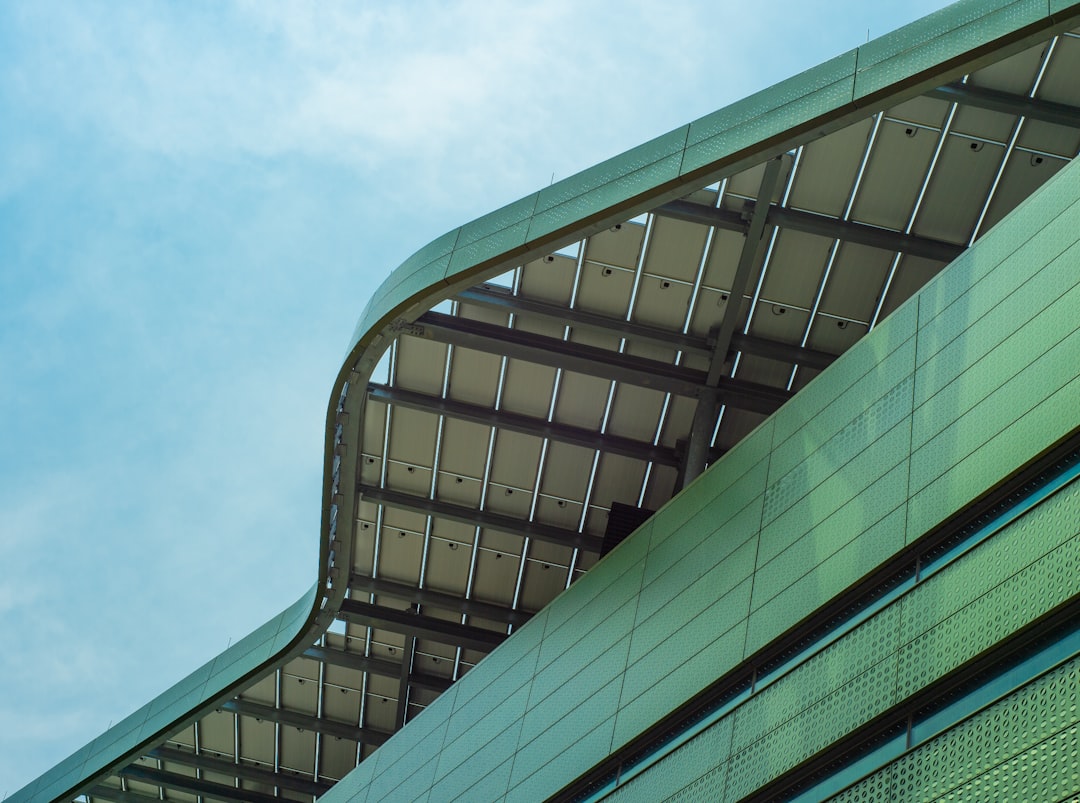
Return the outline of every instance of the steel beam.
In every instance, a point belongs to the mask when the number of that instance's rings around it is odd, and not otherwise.
[[[532,618],[529,613],[498,605],[468,599],[427,588],[421,589],[411,585],[380,578],[373,578],[353,572],[349,580],[349,589],[388,596],[423,606],[428,606],[465,614],[519,627]]]
[[[762,203],[755,205],[751,213],[739,259],[737,263],[730,293],[732,300],[726,307],[716,334],[716,340],[706,379],[707,390],[699,397],[692,422],[684,466],[681,472],[681,487],[685,487],[705,469],[710,444],[709,440],[716,422],[719,397],[713,389],[719,387],[728,359],[728,354],[741,311],[739,301],[745,295],[754,266],[761,261],[769,207],[768,202],[772,197],[779,182],[781,159],[775,158],[766,163],[757,194]]]
[[[421,614],[362,602],[352,599],[345,599],[340,609],[338,617],[355,624],[388,630],[409,636],[428,639],[441,643],[489,652],[508,638],[506,634],[436,618]]]
[[[280,798],[257,791],[241,789],[177,773],[168,772],[141,765],[134,764],[120,770],[118,774],[124,777],[178,791],[228,803],[232,801],[242,801],[246,803],[282,803]]]
[[[668,363],[619,353],[613,350],[595,347],[436,312],[427,312],[416,321],[410,333],[436,341],[547,366],[576,372],[683,396],[696,397],[705,378],[705,373]]]
[[[660,346],[707,357],[712,352],[708,342],[695,336],[617,319],[607,316],[514,295],[508,291],[489,287],[474,287],[457,294],[459,301],[515,314],[527,313],[559,321],[577,328],[625,338],[632,341],[647,342]]]
[[[1043,100],[1039,100],[998,90],[975,86],[970,84],[952,83],[930,91],[926,96],[964,105],[976,107],[1034,120],[1080,129],[1080,107]]]
[[[416,642],[416,637],[407,635],[405,639],[405,648],[403,652],[399,676],[399,687],[395,718],[395,731],[400,730],[405,724],[408,705],[409,685],[409,675],[415,654]]]
[[[304,657],[338,666],[385,677],[400,677],[400,665],[396,662],[379,659],[326,647],[315,646],[308,649],[303,653]],[[453,684],[451,679],[414,671],[409,678],[410,685],[440,693],[447,690]]]
[[[435,312],[427,312],[408,328],[408,334],[548,366],[561,368],[696,399],[703,391],[707,377],[705,372],[616,352]],[[769,415],[792,395],[783,389],[726,378],[717,388],[725,403],[734,407]]]
[[[392,734],[388,732],[366,728],[361,728],[348,724],[308,715],[286,709],[280,709],[246,700],[234,699],[221,704],[220,710],[303,729],[360,742],[374,746],[382,745]]]
[[[786,229],[819,235],[828,238],[950,263],[966,249],[963,245],[933,239],[798,210],[782,208],[774,204],[769,207],[766,223]],[[679,199],[660,206],[653,210],[653,214],[744,233],[748,230],[748,225],[741,214]]]
[[[740,351],[774,360],[796,364],[820,370],[826,368],[837,359],[837,355],[822,351],[753,336],[736,333],[731,336],[730,350]]]
[[[98,785],[91,788],[88,794],[92,800],[102,799],[116,803],[160,803],[160,797],[147,795],[143,793],[125,790],[104,785]]]
[[[599,553],[602,545],[602,538],[576,531],[473,508],[359,484],[357,489],[363,499],[390,507],[437,517],[470,525],[497,530],[521,536],[534,538],[555,544]]]
[[[556,423],[540,418],[503,411],[415,392],[373,384],[368,387],[368,398],[373,401],[440,414],[451,418],[512,431],[582,447],[592,451],[596,450],[665,465],[676,466],[680,463],[677,450],[619,436],[601,435],[593,430]]]
[[[711,357],[714,350],[715,338],[705,339],[653,327],[629,323],[619,319],[516,296],[505,290],[486,287],[476,287],[458,294],[459,300],[508,312],[532,314],[603,334],[626,337],[631,340],[645,341],[705,357]],[[732,346],[741,351],[810,367],[823,368],[835,360],[836,355],[751,335],[736,334]]]
[[[198,754],[175,748],[163,746],[147,752],[147,757],[184,765],[207,771],[274,786],[315,796],[321,796],[331,788],[331,784],[316,782],[304,777],[242,763],[202,753]]]

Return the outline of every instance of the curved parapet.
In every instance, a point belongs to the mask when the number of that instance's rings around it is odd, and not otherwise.
[[[921,106],[906,136],[898,109],[911,102],[953,114],[961,106],[1066,126],[1075,124],[1080,97],[1042,104],[995,86],[992,67],[1014,57],[1028,80],[1071,67],[1027,56],[1080,22],[1080,4],[966,0],[497,210],[434,240],[393,271],[367,303],[333,386],[326,421],[322,513],[316,581],[310,592],[277,617],[9,799],[22,802],[72,798],[138,800],[160,788],[225,799],[271,799],[283,790],[317,796],[427,705],[598,560],[616,506],[657,509],[919,287],[893,278],[903,257],[924,280],[965,250],[986,217],[1004,217],[998,181],[970,205],[975,228],[959,213],[940,225],[914,226],[924,195],[944,210],[953,202],[928,190],[935,163],[953,167],[949,123],[926,124]],[[915,129],[937,138],[937,155],[910,169],[924,179],[916,208],[859,220],[856,194],[865,173],[865,193],[888,193],[889,159],[871,150],[893,133],[913,139]],[[881,266],[845,274],[854,291],[825,297],[830,270],[845,271],[841,247],[888,254]],[[1035,178],[1007,184],[1006,155],[998,176],[1011,208],[1075,154],[1056,154]],[[801,256],[819,247],[829,261],[820,278],[804,279]],[[823,201],[832,173],[845,173],[851,197]],[[666,267],[692,241],[693,263],[682,273]],[[450,452],[482,436],[486,443],[473,460]],[[780,231],[794,243],[788,251],[761,248]],[[505,467],[513,457],[529,465],[525,480]],[[812,329],[820,315],[835,325],[825,338]],[[812,285],[809,301],[787,300],[802,285]],[[372,381],[386,360],[392,375],[383,385]],[[511,287],[483,283],[512,271]],[[773,317],[755,324],[754,310],[768,305]],[[960,78],[986,69],[986,86]],[[965,131],[972,141],[997,143],[987,134]],[[574,242],[576,257],[557,253]]]

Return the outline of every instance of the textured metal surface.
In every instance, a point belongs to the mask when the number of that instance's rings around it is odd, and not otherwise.
[[[1070,662],[1032,682],[899,759],[833,798],[842,803],[869,803],[873,801],[941,800],[960,801],[1004,800],[1017,801],[1072,799],[1080,790],[1080,714],[1078,710],[1080,682],[1080,659]]]

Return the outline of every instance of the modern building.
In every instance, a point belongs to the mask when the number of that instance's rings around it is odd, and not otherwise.
[[[966,0],[463,226],[424,247],[389,277],[365,308],[329,403],[319,573],[311,591],[276,618],[16,794],[11,801],[290,800],[1075,800],[1080,793],[1080,404],[1080,74],[1080,5],[1060,0]]]

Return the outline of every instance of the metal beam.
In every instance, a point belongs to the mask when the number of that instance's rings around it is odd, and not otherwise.
[[[102,799],[119,803],[160,803],[160,797],[103,785],[98,785],[91,788],[88,793],[91,799]]]
[[[1043,100],[1038,100],[1024,96],[968,84],[952,83],[930,91],[927,96],[951,102],[995,111],[1026,118],[1073,128],[1080,128],[1080,107]]]
[[[199,796],[228,803],[232,801],[242,801],[246,803],[280,803],[281,799],[274,796],[251,790],[241,789],[180,774],[159,770],[141,765],[134,764],[120,770],[118,774],[124,777]]]
[[[514,295],[509,291],[485,286],[471,288],[458,294],[457,298],[463,302],[516,314],[527,313],[549,318],[578,328],[629,339],[633,341],[641,341],[706,357],[712,352],[707,340],[687,334],[625,321],[607,316]]]
[[[220,710],[303,729],[360,742],[374,746],[382,745],[392,734],[388,732],[366,728],[361,728],[348,724],[317,717],[286,709],[279,709],[243,699],[234,699],[221,704]]]
[[[592,451],[596,450],[665,465],[679,466],[680,457],[676,450],[619,436],[601,435],[593,430],[546,421],[545,419],[503,411],[415,392],[373,384],[368,387],[368,398],[373,401],[435,413],[456,419],[512,431],[582,447]]]
[[[315,796],[320,796],[330,789],[332,785],[313,781],[307,778],[243,763],[236,763],[232,760],[208,755],[204,753],[197,754],[176,748],[162,746],[147,752],[147,757],[184,765],[207,771],[283,788]]]
[[[537,539],[563,546],[578,548],[597,553],[601,550],[602,538],[576,531],[491,512],[384,489],[359,484],[357,489],[362,499],[395,508],[437,517],[466,524]]]
[[[529,613],[498,605],[463,598],[456,595],[388,580],[384,578],[373,578],[353,572],[349,580],[349,587],[354,590],[388,596],[420,605],[438,608],[515,626],[520,627],[532,617]]]
[[[615,318],[512,295],[508,290],[486,287],[475,287],[458,294],[457,298],[462,301],[514,313],[527,313],[603,334],[626,337],[631,340],[646,341],[700,356],[709,357],[713,354],[715,338],[704,339],[684,334],[628,322]],[[751,335],[736,334],[732,347],[749,353],[816,368],[823,368],[835,360],[836,355]]]
[[[364,656],[364,655],[326,647],[315,646],[308,649],[303,653],[304,657],[338,666],[385,677],[399,677],[400,665],[396,662]],[[425,673],[414,672],[410,674],[409,681],[410,685],[440,693],[447,690],[453,684],[451,679]]]
[[[965,250],[965,246],[947,242],[812,213],[770,205],[766,224],[894,252],[898,252],[950,263]],[[742,233],[747,232],[748,224],[739,213],[678,199],[658,207],[652,211],[658,215]]]
[[[339,611],[339,617],[351,623],[388,630],[410,636],[428,639],[441,643],[489,652],[508,638],[506,634],[415,613],[362,602],[352,599],[345,599]]]
[[[415,653],[416,643],[416,637],[407,635],[405,639],[405,648],[403,652],[399,676],[399,687],[395,717],[395,731],[404,727],[407,713],[409,689],[409,676]]]
[[[761,202],[753,207],[732,283],[731,293],[732,301],[726,307],[716,334],[716,341],[706,380],[708,390],[699,397],[690,429],[685,465],[681,473],[681,484],[684,488],[705,469],[711,437],[716,422],[719,397],[712,389],[718,387],[727,363],[729,350],[741,310],[740,301],[746,293],[752,271],[761,259],[769,207],[768,202],[772,197],[779,182],[781,159],[775,158],[767,162],[760,182],[757,197]]]
[[[707,376],[705,372],[585,345],[440,313],[428,312],[402,331],[412,335],[552,367],[556,367],[697,399],[703,390]],[[725,403],[735,407],[769,415],[792,396],[783,389],[739,380],[724,379],[717,388]]]
[[[731,336],[730,349],[783,362],[796,364],[820,370],[828,367],[839,355],[764,338],[736,333]]]
[[[689,397],[696,397],[705,378],[705,373],[668,363],[619,353],[610,349],[605,349],[436,312],[427,312],[418,319],[409,333],[432,340],[543,365]]]

